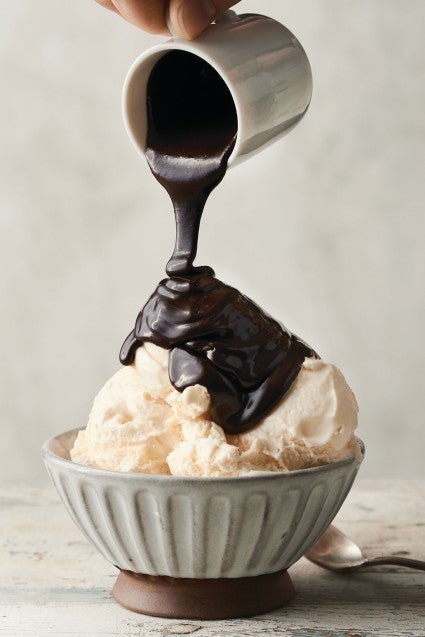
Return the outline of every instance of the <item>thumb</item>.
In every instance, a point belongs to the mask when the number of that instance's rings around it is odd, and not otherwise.
[[[233,5],[237,4],[237,0],[170,0],[169,7],[169,13],[171,21],[177,33],[182,37],[186,39],[193,39],[209,26],[215,18]]]

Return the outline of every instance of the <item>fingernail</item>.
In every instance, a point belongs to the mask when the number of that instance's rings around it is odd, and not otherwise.
[[[179,9],[177,17],[178,27],[184,37],[188,39],[193,39],[203,31],[214,19],[216,15],[216,8],[211,0],[186,0]]]

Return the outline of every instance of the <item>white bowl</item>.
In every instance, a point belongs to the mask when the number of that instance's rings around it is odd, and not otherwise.
[[[299,559],[329,525],[347,496],[361,462],[353,458],[313,468],[283,473],[272,472],[229,478],[192,478],[117,472],[80,465],[70,461],[70,451],[79,430],[75,429],[48,440],[43,447],[43,458],[51,478],[70,515],[81,530],[107,560],[122,570],[151,575],[161,575],[176,578],[236,578],[257,576],[286,569]]]

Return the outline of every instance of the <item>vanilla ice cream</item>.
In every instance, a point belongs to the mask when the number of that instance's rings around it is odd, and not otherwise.
[[[71,453],[72,460],[79,463],[116,471],[193,476],[230,476],[241,475],[254,471],[285,471],[309,467],[339,460],[351,456],[360,457],[360,450],[353,434],[357,424],[357,402],[339,369],[318,359],[306,358],[291,388],[269,414],[249,431],[235,435],[226,435],[221,427],[208,419],[210,398],[206,389],[199,385],[189,387],[180,393],[173,388],[168,377],[168,350],[146,343],[137,350],[134,364],[120,369],[103,387],[95,399],[86,429],[80,431]]]

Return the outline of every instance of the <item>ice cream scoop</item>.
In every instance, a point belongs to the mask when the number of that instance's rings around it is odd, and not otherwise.
[[[211,401],[208,391],[200,385],[188,387],[182,392],[175,390],[168,377],[169,351],[147,342],[137,349],[134,364],[121,369],[106,383],[95,399],[86,430],[80,431],[70,455],[75,462],[110,470],[190,476],[234,476],[256,471],[286,471],[324,464],[360,454],[354,435],[357,424],[357,403],[341,372],[334,366],[313,358],[306,359],[292,387],[271,412],[249,431],[236,435],[229,435],[209,417]]]

